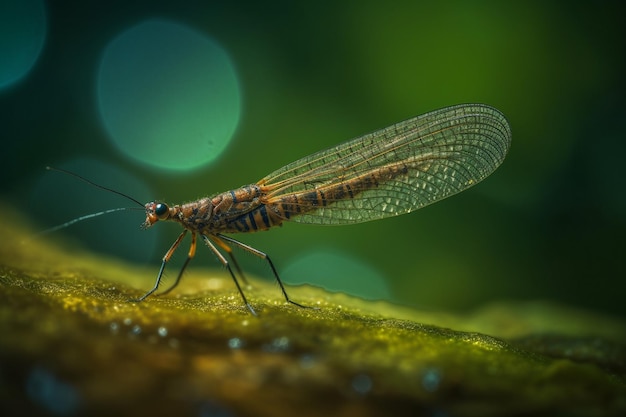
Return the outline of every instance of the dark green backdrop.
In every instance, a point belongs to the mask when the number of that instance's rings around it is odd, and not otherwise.
[[[625,66],[626,36],[620,2],[360,2],[201,2],[197,5],[168,1],[110,2],[50,2],[46,4],[46,38],[34,68],[18,83],[0,91],[1,198],[31,217],[42,229],[85,213],[84,200],[104,209],[128,204],[119,197],[86,187],[73,179],[42,170],[46,164],[62,166],[81,157],[117,168],[123,175],[92,178],[146,201],[157,198],[176,203],[252,183],[277,168],[307,154],[432,109],[465,102],[489,103],[505,113],[513,128],[513,144],[506,161],[494,175],[471,190],[407,216],[352,227],[319,227],[290,224],[278,230],[240,238],[271,255],[280,270],[305,255],[320,252],[355,261],[385,280],[382,298],[423,308],[463,309],[503,299],[544,299],[624,315],[626,236],[624,177]],[[189,26],[212,37],[227,51],[236,69],[242,94],[242,117],[232,142],[216,163],[187,173],[162,172],[133,162],[111,146],[97,109],[95,78],[104,47],[120,32],[149,18],[169,19]],[[66,230],[63,235],[96,250],[155,266],[177,232],[175,225],[159,225],[158,230],[138,231],[143,216],[139,211],[115,214]],[[349,292],[361,274],[339,262],[336,267],[319,271]],[[270,278],[263,264],[243,255],[247,269]],[[212,254],[200,249],[196,265],[214,265]],[[290,272],[285,281],[298,282],[297,272]],[[185,137],[171,138],[185,147]]]

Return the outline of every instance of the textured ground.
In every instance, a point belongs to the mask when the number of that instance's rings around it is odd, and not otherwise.
[[[40,239],[22,242],[30,233],[6,206],[0,230],[0,409],[1,415],[83,415],[308,416],[367,416],[390,415],[465,416],[576,415],[585,416],[626,415],[626,325],[619,320],[545,303],[498,303],[461,316],[439,312],[421,312],[384,303],[365,301],[308,287],[289,288],[292,298],[320,309],[304,309],[284,304],[277,286],[253,279],[246,292],[259,317],[248,314],[225,271],[191,270],[174,294],[137,303],[128,301],[148,288],[153,272]]]

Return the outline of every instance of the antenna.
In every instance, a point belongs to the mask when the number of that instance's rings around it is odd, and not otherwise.
[[[121,196],[126,198],[131,201],[137,204],[143,208],[144,204],[133,198],[121,192],[101,185],[93,182],[73,172],[58,168],[46,166],[46,170],[55,171],[70,175],[90,185]]]
[[[98,212],[85,215],[79,217],[53,227],[37,232],[37,235],[41,235],[51,233],[61,229],[65,228],[74,224],[78,222],[114,212],[128,210],[139,210],[139,208],[131,207],[133,208],[125,207],[110,209]]]
[[[141,202],[121,192],[101,185],[93,182],[73,172],[58,168],[47,166],[45,170],[60,172],[74,177],[92,186],[121,196],[135,203],[141,207],[124,207],[104,210],[99,212],[89,214],[81,216],[61,224],[36,233],[38,235],[46,234],[65,228],[79,222],[103,215],[119,211],[130,210],[143,210],[144,206]]]

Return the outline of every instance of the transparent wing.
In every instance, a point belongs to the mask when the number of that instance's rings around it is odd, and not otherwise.
[[[441,109],[416,117],[313,154],[287,165],[268,175],[257,183],[267,192],[263,202],[287,220],[304,223],[333,225],[357,223],[396,215],[405,214],[464,190],[486,178],[501,164],[510,146],[511,129],[504,115],[495,108],[479,104],[466,104]]]

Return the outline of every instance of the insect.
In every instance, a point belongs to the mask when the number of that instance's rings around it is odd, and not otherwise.
[[[187,234],[191,233],[191,244],[185,261],[174,283],[160,294],[165,294],[177,286],[188,264],[195,257],[198,235],[229,272],[244,303],[252,314],[257,314],[245,295],[237,277],[245,278],[233,254],[233,247],[238,247],[263,259],[268,263],[286,301],[297,306],[304,306],[290,299],[273,263],[267,254],[228,236],[227,234],[255,232],[279,226],[286,221],[323,225],[344,225],[374,220],[408,213],[462,191],[478,183],[492,173],[503,161],[510,145],[511,129],[504,115],[495,108],[480,104],[464,104],[440,109],[399,123],[305,157],[276,170],[256,183],[180,205],[169,205],[163,202],[153,201],[144,205],[133,198],[70,173],[91,184],[126,197],[145,209],[146,219],[141,227],[148,228],[160,221],[172,221],[182,224],[183,230],[164,256],[153,287],[136,301],[141,301],[158,291],[166,265]],[[71,221],[62,226],[113,210],[108,210]]]

